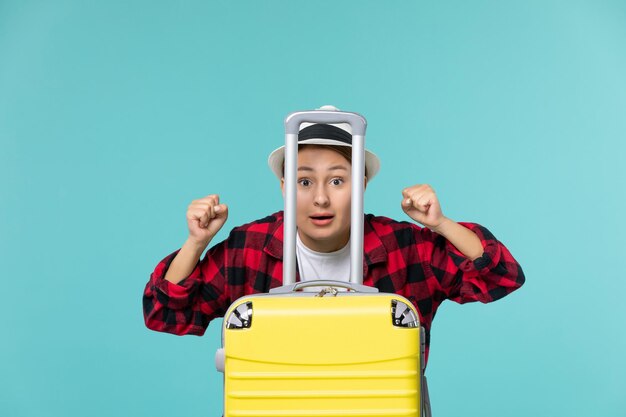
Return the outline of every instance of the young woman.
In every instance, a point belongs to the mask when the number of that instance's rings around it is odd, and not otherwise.
[[[417,309],[426,332],[427,358],[432,320],[439,305],[447,299],[460,303],[479,301],[486,303],[499,299],[520,287],[524,281],[522,269],[509,252],[486,228],[474,223],[458,223],[444,216],[436,192],[427,184],[417,184],[401,190],[401,206],[412,222],[402,222],[369,214],[364,216],[364,284],[376,287],[382,292],[398,293],[411,301]],[[201,255],[228,219],[228,206],[220,201],[218,195],[210,195],[192,202],[187,209],[188,238],[180,250],[168,256],[157,265],[145,289],[143,300],[145,322],[150,329],[177,334],[202,335],[213,318],[221,317],[233,301],[245,295],[262,292],[282,285],[283,213],[279,212],[232,230],[228,238],[212,247],[200,262]],[[303,125],[299,134],[297,194],[297,281],[318,279],[349,280],[350,262],[351,137],[349,125]],[[269,156],[270,167],[280,180],[283,188],[284,147],[280,147]],[[375,176],[379,167],[378,157],[366,150],[364,184]]]

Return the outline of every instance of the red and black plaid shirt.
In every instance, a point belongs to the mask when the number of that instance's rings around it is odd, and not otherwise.
[[[473,261],[469,260],[444,238],[428,229],[406,222],[398,222],[388,218],[366,215],[364,227],[364,284],[378,288],[381,292],[396,293],[408,298],[418,310],[421,324],[425,327],[427,356],[430,339],[430,327],[437,308],[446,298],[459,303],[477,301],[487,303],[503,297],[521,286],[525,278],[520,266],[507,249],[484,227],[471,223],[460,223],[477,234],[484,248],[483,256]],[[268,292],[270,288],[282,286],[283,269],[283,213],[279,212],[265,218],[234,229],[226,240],[212,247],[187,278],[177,284],[170,283],[164,279],[167,269],[177,252],[172,253],[157,265],[144,291],[143,302],[145,322],[150,329],[179,335],[188,334],[202,335],[213,318],[222,317],[232,302],[245,295]]]

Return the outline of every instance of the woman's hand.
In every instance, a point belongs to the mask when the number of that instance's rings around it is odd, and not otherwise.
[[[415,221],[436,232],[437,230],[447,219],[443,214],[437,197],[435,192],[430,185],[424,184],[419,184],[406,188],[402,191],[403,199],[401,205],[404,212]]]
[[[189,230],[189,239],[195,243],[206,247],[211,240],[219,231],[226,222],[228,215],[228,208],[226,204],[219,204],[219,195],[213,194],[197,200],[192,201],[188,208],[186,217]]]
[[[419,184],[403,190],[402,208],[409,217],[427,227],[434,232],[444,237],[462,253],[469,259],[474,260],[481,256],[484,250],[481,242],[477,235],[471,230],[448,218],[443,215],[439,202],[434,190],[429,185],[423,184]]]

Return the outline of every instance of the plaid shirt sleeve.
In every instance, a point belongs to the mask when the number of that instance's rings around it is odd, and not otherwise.
[[[174,252],[159,263],[152,274],[143,294],[143,307],[146,326],[153,330],[181,335],[188,334],[203,335],[210,321],[225,314],[232,302],[242,296],[262,292],[268,292],[270,288],[280,286],[282,282],[282,262],[278,257],[282,258],[282,216],[280,212],[232,229],[227,239],[211,248],[194,269],[189,276],[177,284],[166,281],[164,277],[170,264],[179,252]],[[274,256],[267,256],[266,251],[270,252]]]
[[[188,277],[176,284],[171,283],[164,278],[170,264],[178,253],[177,251],[164,258],[156,267],[145,288],[143,296],[143,306],[145,323],[147,327],[153,330],[181,335],[188,334],[203,335],[209,323],[213,318],[223,316],[229,304],[225,274],[226,243],[222,242],[211,248],[197,265]]]
[[[420,228],[418,232],[422,245],[420,245],[421,255],[430,261],[424,264],[431,269],[440,286],[439,290],[444,293],[446,298],[462,304],[468,302],[478,301],[486,303],[498,300],[522,286],[525,280],[524,274],[520,266],[505,246],[500,242],[484,227],[474,223],[459,223],[463,226],[473,231],[479,238],[484,249],[483,255],[473,261],[464,256],[459,250],[443,237],[426,228]]]

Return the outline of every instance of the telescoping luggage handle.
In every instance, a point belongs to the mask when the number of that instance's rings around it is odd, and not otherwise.
[[[367,122],[364,117],[356,113],[330,110],[315,110],[294,112],[286,116],[285,123],[286,140],[285,147],[285,192],[283,262],[283,285],[289,285],[295,283],[296,271],[296,201],[298,138],[301,123],[327,124],[348,123],[352,130],[351,233],[350,254],[351,264],[350,283],[362,284],[363,280],[363,198],[364,186],[363,179],[365,175],[364,156],[364,140]]]

